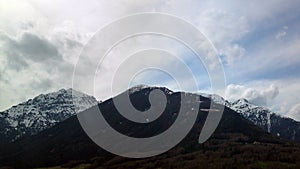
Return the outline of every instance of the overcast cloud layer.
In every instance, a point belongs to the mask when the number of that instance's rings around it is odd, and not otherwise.
[[[97,30],[110,22],[123,16],[140,12],[161,12],[171,14],[182,18],[192,23],[212,41],[219,53],[223,63],[227,82],[227,87],[225,91],[218,91],[219,94],[230,100],[234,100],[243,97],[258,105],[267,106],[278,113],[300,120],[300,86],[300,79],[299,75],[300,69],[300,22],[299,1],[288,0],[260,1],[256,0],[247,2],[239,1],[202,1],[194,0],[180,1],[170,0],[166,1],[150,0],[103,1],[99,0],[61,0],[41,1],[37,0],[23,1],[12,0],[8,1],[0,0],[0,110],[5,110],[11,106],[40,94],[64,88],[72,87],[72,74],[81,50]],[[126,41],[112,52],[110,59],[106,60],[102,66],[107,70],[105,77],[98,77],[96,83],[103,87],[98,90],[102,96],[110,97],[109,92],[105,93],[108,85],[106,79],[113,75],[112,67],[117,66],[118,57],[122,57],[126,51],[133,51],[147,47],[162,47],[167,50],[171,50],[180,55],[196,74],[197,78],[204,82],[198,85],[202,92],[211,92],[209,81],[204,66],[193,61],[188,52],[183,50],[182,46],[173,42],[166,43],[164,39],[146,36]],[[176,89],[173,81],[161,75],[152,78],[152,83],[163,85]],[[146,75],[135,78],[147,83]],[[162,63],[172,63],[172,60],[163,60]]]

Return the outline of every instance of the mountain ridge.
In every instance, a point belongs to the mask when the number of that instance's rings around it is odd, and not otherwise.
[[[81,111],[98,103],[98,101],[93,97],[70,88],[68,89],[62,89],[58,91],[45,94],[41,94],[20,104],[11,107],[11,108],[0,113],[0,134],[1,138],[0,141],[13,141],[24,135],[30,135],[35,134],[60,122]],[[229,102],[219,95],[200,93],[200,96],[211,98],[216,103],[222,104],[234,110],[253,123],[268,132],[276,136],[279,136],[285,139],[292,140],[300,143],[300,123],[290,118],[281,116],[264,107],[257,106],[251,103],[246,99],[241,98],[233,102]],[[159,87],[143,85],[138,85],[127,90],[132,94],[145,89],[151,89],[155,88],[160,89],[164,89],[165,93],[171,94],[175,92],[165,87]],[[53,105],[53,100],[61,100],[62,102]],[[42,102],[34,107],[31,106],[35,102]],[[72,102],[77,99],[76,108]],[[55,110],[55,106],[60,108],[60,110]],[[44,109],[51,109],[45,113]],[[15,117],[10,115],[15,113],[17,114]],[[60,93],[65,98],[59,97]],[[44,98],[50,98],[47,102]],[[189,93],[193,95],[198,93]],[[33,118],[28,117],[33,115]],[[43,104],[47,105],[45,108]],[[33,111],[30,111],[32,107]],[[25,114],[23,118],[22,114]],[[15,111],[10,111],[15,109]],[[36,127],[31,127],[33,125]]]
[[[0,131],[1,141],[13,141],[19,138],[24,135],[32,135],[37,133],[47,128],[51,127],[57,123],[62,121],[68,118],[72,115],[76,114],[76,112],[84,110],[98,103],[94,97],[76,91],[70,88],[71,89],[61,89],[58,91],[45,94],[41,94],[33,98],[12,107],[4,111],[0,112]]]
[[[255,105],[251,103],[251,102],[244,98],[240,98],[232,102],[230,102],[219,95],[213,94],[211,94],[206,95],[216,102],[220,104],[222,104],[234,110],[238,113],[242,115],[245,119],[247,119],[256,125],[268,132],[276,136],[278,136],[284,139],[300,142],[300,122],[288,117],[285,117],[281,115],[270,110],[269,108]]]
[[[54,126],[41,132],[36,135],[22,138],[13,143],[0,146],[0,163],[17,168],[23,168],[44,167],[63,164],[72,161],[95,159],[102,159],[94,165],[102,166],[105,165],[107,169],[117,157],[100,148],[93,142],[89,138],[85,133],[80,125],[77,117],[74,115],[66,120],[61,122]],[[153,158],[157,161],[162,161],[167,157],[178,155],[182,153],[187,154],[193,153],[197,151],[216,151],[216,146],[220,144],[226,143],[225,147],[232,144],[243,145],[258,143],[279,145],[283,144],[280,139],[269,134],[256,126],[231,109],[225,107],[222,119],[218,127],[213,135],[206,144],[198,144],[198,138],[206,119],[208,112],[202,109],[210,109],[211,99],[201,96],[201,101],[197,116],[197,120],[192,129],[182,141],[175,147],[169,151],[159,156]],[[155,120],[156,124],[148,124],[137,126],[126,121],[120,116],[113,115],[116,110],[112,104],[112,99],[107,100],[97,105],[109,124],[124,124],[119,129],[112,125],[113,128],[126,135],[134,137],[147,137],[161,133],[169,127],[169,124],[176,116],[180,107],[178,103],[181,99],[180,92],[173,92],[168,98],[167,107],[161,116]],[[144,109],[150,106],[149,104],[148,97],[153,88],[147,88],[131,94],[133,105],[140,109]],[[182,96],[187,97],[185,100],[187,104],[191,101],[196,101],[193,95],[183,94]],[[131,160],[127,158],[120,158],[125,162]],[[93,108],[86,110],[80,113],[87,113]],[[131,168],[129,167],[120,167],[123,168]],[[164,92],[168,92],[160,88]],[[159,166],[163,164],[156,164]]]

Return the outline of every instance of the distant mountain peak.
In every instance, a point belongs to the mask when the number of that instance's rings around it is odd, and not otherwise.
[[[1,126],[0,131],[0,135],[1,139],[14,140],[24,135],[30,135],[35,134],[47,128],[51,127],[57,123],[62,121],[77,113],[97,104],[97,100],[93,97],[80,92],[74,90],[70,88],[71,89],[61,89],[56,92],[53,92],[45,94],[41,94],[35,97],[17,105],[13,106],[7,110],[0,112],[1,116],[0,123]]]
[[[225,105],[240,114],[246,119],[250,121],[256,125],[274,135],[279,136],[283,138],[300,142],[300,123],[292,119],[287,117],[283,117],[280,115],[273,112],[269,109],[266,107],[258,106],[252,103],[248,100],[244,98],[241,98],[233,102],[228,102],[230,101],[225,100]],[[215,97],[213,94],[210,98],[215,102],[220,103],[220,98],[223,98],[221,97]]]

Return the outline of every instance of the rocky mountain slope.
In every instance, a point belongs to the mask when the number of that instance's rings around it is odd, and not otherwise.
[[[263,129],[274,135],[280,136],[281,137],[285,139],[292,140],[298,142],[300,142],[300,122],[298,122],[290,118],[280,116],[280,115],[273,112],[269,109],[265,107],[262,107],[251,104],[248,100],[244,99],[240,99],[236,101],[229,104],[229,107],[239,113],[243,115],[244,117]]]
[[[278,114],[273,112],[269,109],[266,107],[257,106],[251,103],[246,99],[239,99],[233,102],[228,101],[221,97],[222,96],[214,95],[205,95],[220,104],[222,104],[228,107],[242,115],[245,118],[249,120],[259,127],[272,134],[288,140],[292,140],[298,142],[300,142],[300,122],[299,122],[287,117],[284,117]]]
[[[36,134],[41,131],[48,128],[53,126],[58,123],[68,118],[73,115],[78,111],[82,111],[92,106],[97,104],[97,100],[93,97],[76,91],[71,89],[66,90],[62,89],[57,92],[50,93],[46,94],[42,94],[34,98],[27,101],[14,106],[7,110],[0,113],[0,141],[3,142],[12,141],[17,139],[24,135],[31,135]]]

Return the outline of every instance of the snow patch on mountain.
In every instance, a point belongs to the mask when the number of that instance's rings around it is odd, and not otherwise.
[[[222,97],[218,95],[214,94],[200,94],[204,96],[211,98],[213,101],[219,104],[222,104],[230,108],[240,114],[245,118],[249,120],[255,124],[256,125],[264,129],[270,133],[271,133],[272,124],[271,120],[271,116],[279,116],[274,113],[268,109],[269,108],[257,106],[251,103],[246,99],[242,98],[232,102],[226,100]]]
[[[273,114],[275,114],[268,109],[268,108],[257,106],[253,104],[252,104],[246,99],[238,99],[230,104],[229,107],[242,115],[247,119],[251,121],[255,124],[259,126],[269,132],[271,132],[271,115]]]

